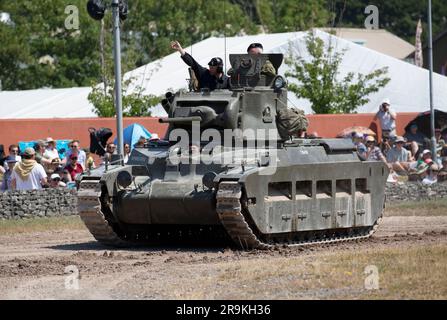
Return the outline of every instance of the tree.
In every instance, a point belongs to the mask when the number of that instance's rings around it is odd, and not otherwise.
[[[0,48],[0,77],[3,83],[3,90],[11,90],[32,89],[46,87],[68,87],[89,85],[92,80],[96,80],[99,74],[98,51],[93,44],[97,42],[99,27],[93,20],[88,17],[85,6],[85,1],[81,0],[66,1],[62,0],[52,0],[30,1],[18,0],[20,1],[0,1],[0,12],[10,13],[11,24],[0,23],[0,37],[2,41]],[[65,9],[69,4],[76,5],[79,9],[79,30],[65,28],[65,20],[67,16]]]
[[[326,27],[330,19],[330,13],[325,9],[326,0],[302,0],[298,1],[282,0],[258,0],[258,10],[261,23],[265,30],[272,33],[301,31],[316,27]]]
[[[143,94],[143,88],[137,86],[130,94],[126,94],[128,88],[132,83],[133,79],[132,78],[123,82],[122,91],[122,102],[123,116],[128,117],[132,117],[151,116],[151,108],[161,102],[161,98],[154,95],[147,95]],[[88,100],[92,103],[94,107],[93,111],[100,117],[113,117],[116,115],[115,104],[115,98],[114,81],[107,79],[111,85],[109,85],[105,94],[103,87],[92,84],[92,90],[88,96]]]
[[[267,32],[275,33],[282,32],[289,32],[306,30],[310,28],[327,26],[330,19],[330,13],[326,8],[326,0],[303,0],[299,1],[281,0],[260,0],[256,1],[248,0],[231,0],[231,2],[239,5],[253,22],[261,26]]]
[[[0,12],[9,13],[12,23],[8,24],[0,22],[0,38],[2,42],[0,49],[0,74],[3,90],[22,90],[46,87],[61,88],[65,87],[88,86],[93,82],[102,82],[99,43],[101,24],[89,17],[86,8],[87,0],[42,0],[38,1],[17,0],[13,1],[0,1]],[[239,33],[255,33],[259,30],[244,13],[240,7],[225,0],[192,0],[188,1],[170,0],[161,1],[153,0],[129,1],[129,15],[127,20],[122,23],[122,63],[123,73],[155,60],[172,52],[169,46],[171,40],[177,39],[186,46],[211,36],[233,36]],[[64,9],[69,5],[75,5],[79,11],[79,30],[70,30],[65,27],[66,14]],[[108,11],[104,19],[105,29],[105,53],[111,56],[112,30],[111,15]]]
[[[228,0],[191,0],[187,1],[171,0],[141,0],[129,2],[129,17],[126,23],[127,34],[125,31],[124,37],[136,37],[141,55],[137,64],[141,65],[155,60],[171,53],[170,41],[177,40],[185,47],[212,36],[218,37],[233,36],[240,34],[250,34],[257,33],[258,29],[237,4],[233,4]]]
[[[289,90],[301,98],[305,98],[311,101],[313,111],[318,114],[349,113],[355,112],[356,108],[369,102],[368,95],[378,91],[387,85],[390,80],[387,76],[387,67],[378,69],[366,75],[363,74],[350,72],[341,80],[339,80],[339,68],[346,50],[336,51],[331,41],[326,46],[323,40],[317,37],[310,31],[305,39],[306,43],[306,47],[311,59],[307,61],[299,55],[291,47],[291,53],[286,59],[286,63],[292,67],[292,71],[286,73],[286,77],[297,80],[299,84],[293,83],[289,83]]]

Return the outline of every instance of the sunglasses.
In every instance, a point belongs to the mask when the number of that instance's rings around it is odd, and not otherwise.
[[[20,151],[16,150],[11,150],[11,153],[18,153]]]
[[[58,178],[54,178],[56,179],[52,179],[52,181],[60,181],[62,179]]]
[[[75,157],[72,157],[69,159],[73,160],[77,160],[79,158]]]

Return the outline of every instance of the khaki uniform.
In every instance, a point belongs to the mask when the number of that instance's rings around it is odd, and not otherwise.
[[[267,60],[263,66],[261,70],[261,74],[264,74],[268,76],[276,76],[276,71],[272,63],[268,60]]]

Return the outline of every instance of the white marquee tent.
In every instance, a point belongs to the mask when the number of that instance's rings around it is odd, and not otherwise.
[[[389,98],[392,104],[392,108],[398,112],[421,112],[429,109],[429,90],[428,71],[406,62],[394,58],[349,41],[331,35],[319,30],[315,30],[317,36],[321,38],[327,43],[331,41],[337,50],[348,49],[340,69],[340,78],[350,72],[369,73],[374,70],[388,65],[391,80],[387,87],[369,96],[370,102],[356,110],[360,113],[372,113],[377,111],[379,105],[384,98]],[[187,78],[189,78],[187,67],[181,59],[179,53],[175,52],[170,55],[134,70],[126,74],[126,78],[133,77],[135,85],[144,87],[145,91],[160,96],[170,89],[175,91],[182,88],[187,88]],[[305,58],[308,57],[305,44],[306,32],[293,32],[295,33],[263,34],[253,36],[233,37],[226,39],[227,56],[225,61],[229,64],[229,54],[238,53],[245,53],[249,44],[255,42],[263,43],[265,53],[283,53],[288,56],[291,47]],[[212,37],[202,41],[190,47],[185,48],[198,62],[204,66],[214,57],[219,56],[223,58],[225,50],[225,39]],[[447,78],[438,74],[434,74],[434,104],[436,108],[447,111]],[[295,106],[304,109],[306,113],[312,113],[310,101],[296,98],[293,93],[289,93],[289,106]],[[284,62],[278,73],[283,75],[289,68]],[[231,67],[227,65],[227,70]]]
[[[356,110],[360,113],[369,113],[376,112],[379,104],[385,98],[390,98],[393,109],[398,112],[421,112],[429,109],[429,98],[428,71],[405,62],[367,48],[347,40],[341,39],[319,30],[315,30],[316,34],[327,43],[331,41],[338,50],[348,49],[341,66],[341,77],[349,72],[368,73],[378,68],[388,66],[391,80],[387,87],[369,96],[370,102]],[[86,88],[56,89],[46,89],[22,91],[0,91],[0,118],[39,118],[96,117],[87,98],[90,88]],[[146,94],[163,95],[167,90],[176,91],[187,87],[188,72],[187,67],[181,59],[179,53],[175,52],[163,58],[138,68],[124,75],[126,79],[132,76],[134,88],[129,86],[129,90],[134,90],[135,86],[141,86]],[[248,45],[253,42],[259,42],[263,44],[266,53],[288,53],[291,46],[305,59],[308,55],[305,48],[305,32],[294,33],[262,34],[253,36],[231,37],[226,39],[227,56],[225,61],[229,63],[229,54],[236,53],[245,53]],[[225,46],[224,38],[211,37],[185,49],[200,63],[205,66],[212,57],[219,56],[224,58]],[[447,77],[434,73],[434,104],[437,109],[447,111]],[[312,113],[310,101],[296,98],[293,93],[289,93],[289,106],[294,106],[303,109],[308,113]],[[153,116],[165,116],[164,111],[160,105],[153,109]],[[283,74],[287,71],[287,65],[283,64],[278,73]]]
[[[19,119],[42,118],[67,118],[90,117],[98,117],[92,112],[92,107],[87,98],[91,88],[89,87],[83,87],[79,88],[53,89],[44,89],[17,91],[0,91],[0,119]]]

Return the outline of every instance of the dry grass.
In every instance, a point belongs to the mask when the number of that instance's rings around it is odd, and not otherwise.
[[[397,203],[390,203],[386,205],[385,212],[384,216],[447,216],[447,197],[442,199],[433,200],[417,201],[409,201]]]
[[[176,292],[176,298],[187,299],[447,299],[447,246],[439,245],[426,245],[401,249],[395,248],[375,250],[366,250],[362,252],[346,252],[313,256],[245,260],[231,263],[220,263],[215,266],[215,272],[209,272],[194,280],[193,291],[186,282],[180,287],[171,288]],[[376,266],[378,271],[378,290],[365,288],[365,279],[371,279],[371,275],[365,274],[367,266]],[[186,287],[190,290],[181,290]]]
[[[33,218],[29,219],[11,220],[0,220],[0,234],[5,235],[11,234],[33,232],[37,232],[53,230],[65,230],[82,229],[86,227],[78,215],[73,216],[53,217]]]

